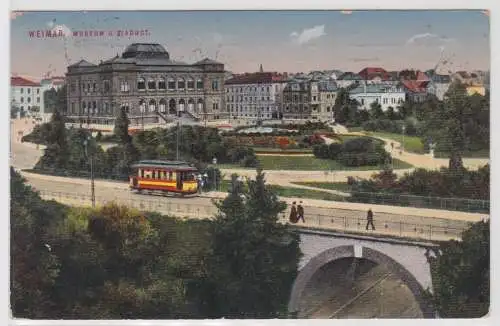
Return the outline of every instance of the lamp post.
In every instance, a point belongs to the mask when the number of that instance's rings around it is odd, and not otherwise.
[[[217,159],[215,156],[212,160],[213,166],[214,164],[213,174],[214,186],[214,190],[217,190],[217,182],[216,177],[217,177],[216,173],[216,169]]]
[[[85,154],[88,159],[89,159],[90,167],[91,187],[91,198],[92,206],[94,209],[95,205],[95,187],[94,180],[93,161],[93,154],[89,155],[88,150],[88,145],[89,141],[93,138],[89,135],[84,141],[83,143],[85,147]]]

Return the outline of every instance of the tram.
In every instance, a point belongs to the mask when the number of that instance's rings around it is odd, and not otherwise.
[[[129,184],[131,191],[135,191],[140,192],[144,191],[155,192],[161,192],[165,194],[174,193],[172,194],[189,195],[198,193],[198,182],[196,176],[199,172],[196,168],[189,165],[186,162],[178,161],[148,160],[144,160],[132,165],[133,172],[129,179]]]

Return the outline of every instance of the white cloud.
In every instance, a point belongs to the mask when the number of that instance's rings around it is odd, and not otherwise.
[[[57,34],[61,33],[66,37],[71,37],[72,33],[70,28],[65,25],[56,25],[50,30],[54,33],[58,33]]]
[[[423,34],[418,34],[414,35],[407,40],[405,44],[422,44],[426,42],[432,42],[447,43],[453,41],[453,39],[450,39],[445,37],[441,37],[435,34],[429,33],[421,33]]]
[[[325,25],[318,25],[308,29],[304,29],[303,31],[299,33],[294,31],[290,35],[293,41],[301,45],[309,42],[322,36],[326,35],[325,30],[324,32]]]

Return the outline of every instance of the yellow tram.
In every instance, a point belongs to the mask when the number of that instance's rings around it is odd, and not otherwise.
[[[186,162],[176,161],[150,160],[144,160],[132,165],[133,172],[129,179],[130,186],[131,190],[139,191],[140,192],[144,190],[153,191],[157,191],[165,193],[177,193],[182,195],[187,194],[196,194],[198,191],[198,182],[196,176],[199,172],[195,167],[189,166]]]

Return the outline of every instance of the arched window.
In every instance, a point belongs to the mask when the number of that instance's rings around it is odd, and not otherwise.
[[[148,89],[153,90],[157,89],[156,88],[156,84],[155,80],[151,79],[149,79],[148,82]]]
[[[185,80],[183,78],[179,78],[177,83],[178,89],[182,90],[185,89]]]
[[[151,99],[149,103],[149,110],[150,112],[154,112],[156,108],[156,103],[154,99]]]
[[[189,99],[188,102],[188,110],[189,112],[193,112],[194,110],[194,104],[195,104],[193,99]]]
[[[87,107],[86,108],[86,104],[83,100],[82,102],[82,112],[85,113],[86,113]]]
[[[170,78],[169,80],[168,78],[168,90],[175,90],[176,88],[176,83],[174,79]]]
[[[197,79],[196,84],[196,88],[199,89],[203,89],[203,81],[201,79]]]
[[[160,99],[159,104],[159,110],[161,113],[165,113],[166,111],[166,100],[164,99]]]
[[[166,89],[166,85],[165,80],[164,78],[160,78],[158,82],[158,89],[160,90],[164,90]]]
[[[180,112],[184,111],[185,105],[185,101],[184,99],[180,99],[179,102],[179,111],[182,111]]]
[[[194,89],[195,85],[194,80],[191,78],[189,78],[187,82],[187,88],[190,90]]]
[[[139,78],[137,82],[137,89],[140,90],[145,90],[146,86],[145,83],[145,79],[143,78]]]
[[[203,99],[198,99],[197,106],[197,112],[202,112],[203,110]]]

